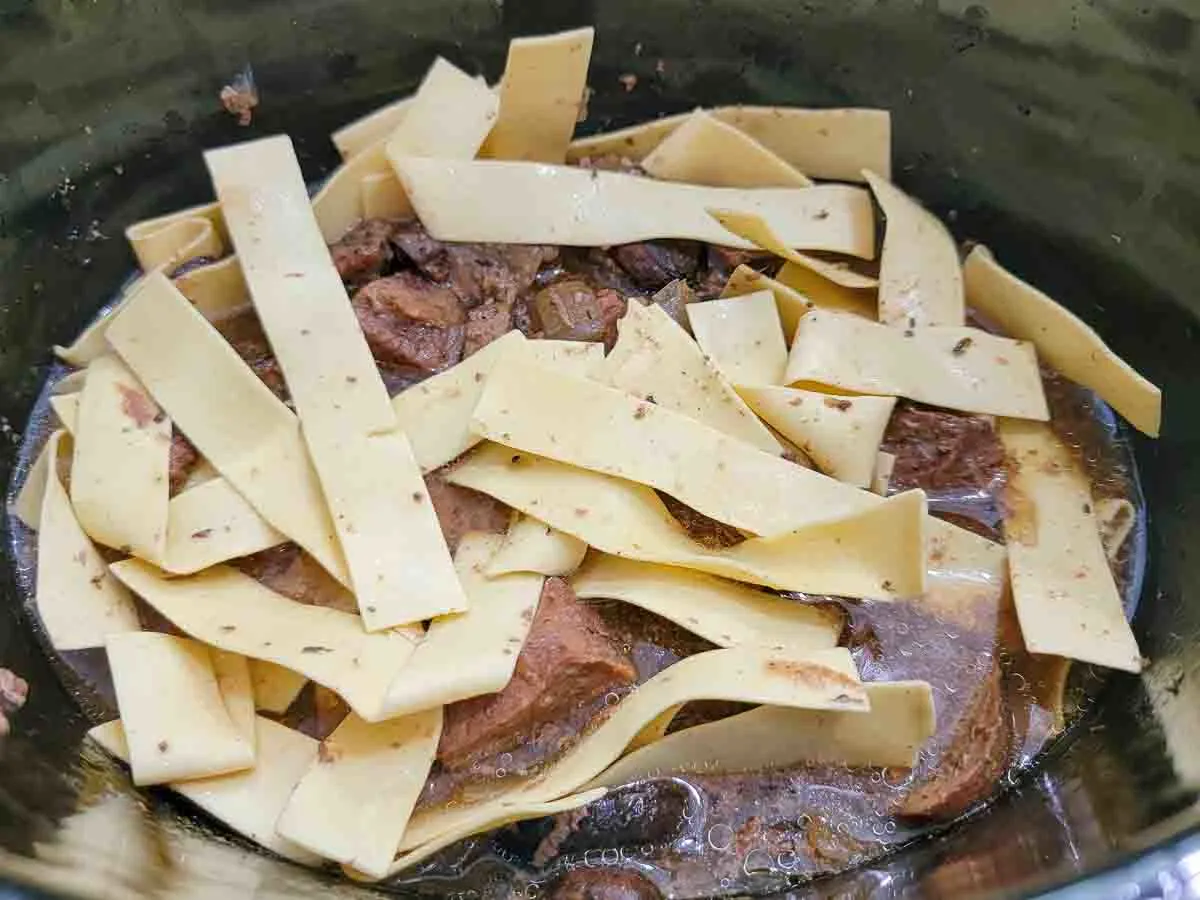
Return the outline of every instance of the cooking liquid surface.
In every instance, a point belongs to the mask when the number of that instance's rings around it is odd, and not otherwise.
[[[620,788],[590,807],[550,819],[523,823],[454,846],[388,883],[407,893],[478,891],[478,896],[510,896],[515,887],[530,892],[576,866],[633,868],[679,898],[722,892],[763,892],[858,866],[947,825],[911,816],[914,786],[934,781],[964,729],[994,769],[993,790],[981,792],[973,809],[1025,776],[1051,741],[1064,741],[1101,688],[1103,672],[1078,663],[1070,668],[1066,731],[1055,735],[1053,714],[1042,702],[1054,677],[1054,667],[1023,652],[1011,604],[940,602],[933,592],[919,602],[857,603],[796,595],[796,601],[834,604],[846,614],[845,635],[864,681],[922,679],[932,684],[939,728],[913,770],[800,765],[759,773],[670,775]],[[1110,409],[1087,392],[1051,376],[1046,386],[1057,432],[1080,454],[1097,498],[1125,497],[1135,505],[1136,523],[1114,568],[1131,617],[1143,582],[1146,546],[1146,516],[1131,452]],[[529,773],[570,745],[621,697],[614,692],[552,727],[524,736],[510,750],[473,760],[467,769],[433,772],[420,804],[456,803]],[[710,648],[706,642],[655,616],[614,602],[601,602],[598,609],[633,659],[640,683],[686,655]],[[97,723],[116,715],[103,649],[55,654],[61,678]],[[980,492],[929,491],[931,510],[995,536],[1002,483]],[[315,695],[310,686],[284,720],[321,738],[343,715],[335,697]],[[53,424],[48,396],[66,369],[52,372],[25,433],[15,485],[20,483]],[[12,556],[32,622],[37,537],[11,516]],[[733,704],[693,704],[681,711],[673,729],[742,711]]]

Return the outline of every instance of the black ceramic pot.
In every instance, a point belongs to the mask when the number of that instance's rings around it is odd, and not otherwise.
[[[317,179],[335,164],[331,129],[411,89],[436,53],[492,78],[499,74],[508,37],[588,23],[597,25],[589,131],[695,106],[732,102],[882,106],[894,112],[896,179],[941,214],[960,237],[986,241],[1012,267],[1081,314],[1124,356],[1163,388],[1167,401],[1163,438],[1135,444],[1151,515],[1149,570],[1134,627],[1150,665],[1141,677],[1110,677],[1082,723],[990,807],[946,832],[863,869],[797,891],[832,897],[957,897],[1059,890],[1062,897],[1200,897],[1200,555],[1190,545],[1200,514],[1200,252],[1200,4],[1195,0],[803,0],[556,0],[418,0],[398,4],[353,0],[99,0],[0,0],[0,479],[18,472],[21,433],[51,360],[50,345],[68,341],[121,284],[133,265],[121,232],[132,221],[210,199],[199,149],[283,130],[293,135],[308,175]],[[0,570],[0,663],[27,676],[32,699],[0,746],[0,878],[0,897],[51,894],[95,896],[363,896],[365,888],[328,881],[250,850],[161,797],[133,795],[120,772],[80,744],[86,721],[45,660],[19,610],[14,571]],[[241,129],[217,102],[219,89],[249,63],[263,97],[251,128]],[[469,890],[505,897],[512,887],[484,872]],[[420,892],[437,895],[463,886],[426,884]],[[631,92],[618,78],[627,72],[639,76]]]

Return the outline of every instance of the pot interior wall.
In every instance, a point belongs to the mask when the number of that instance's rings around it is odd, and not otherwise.
[[[1084,316],[1117,350],[1164,389],[1167,405],[1163,440],[1136,444],[1151,516],[1150,569],[1134,629],[1151,664],[1142,677],[1112,676],[1075,736],[971,823],[816,889],[827,895],[959,897],[969,891],[1034,889],[1100,870],[1163,841],[1168,848],[1142,865],[1176,864],[1200,818],[1200,556],[1188,551],[1200,514],[1200,344],[1196,330],[1200,274],[1200,32],[1194,0],[1139,3],[1093,0],[1085,4],[900,0],[577,2],[365,2],[129,0],[95,5],[13,0],[0,6],[0,380],[0,477],[15,472],[22,429],[51,360],[49,345],[68,341],[125,279],[132,264],[121,233],[130,222],[211,198],[198,149],[285,130],[295,138],[307,175],[316,178],[336,164],[327,133],[346,121],[414,87],[435,53],[495,79],[508,37],[588,22],[598,25],[589,131],[702,105],[731,102],[879,106],[893,110],[897,179],[945,218],[958,236],[987,242],[1009,265]],[[0,662],[31,680],[32,697],[0,751],[0,871],[51,890],[92,892],[108,881],[126,890],[202,888],[272,895],[362,894],[351,884],[330,884],[221,837],[162,797],[134,798],[108,763],[80,745],[86,721],[54,675],[18,611],[13,574],[1,573]],[[251,128],[241,129],[216,102],[219,88],[249,63],[263,97]],[[1157,878],[1156,870],[1134,868],[1115,876],[1123,883]],[[637,74],[632,92],[617,79]]]

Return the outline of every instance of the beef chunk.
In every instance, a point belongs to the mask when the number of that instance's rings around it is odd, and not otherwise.
[[[404,224],[393,236],[394,242],[413,263],[429,278],[448,287],[468,306],[492,303],[510,304],[530,286],[543,263],[555,257],[556,251],[552,248],[536,245],[451,243],[439,241],[429,236],[420,223],[415,221]]]
[[[902,401],[896,407],[885,434],[882,449],[897,456],[889,488],[893,493],[918,487],[928,491],[990,492],[1004,476],[1004,454],[990,418],[934,409]]]
[[[172,497],[181,490],[192,470],[201,458],[193,444],[176,428],[172,429],[172,438],[169,453],[169,492]]]
[[[654,884],[642,875],[630,869],[606,868],[577,868],[570,871],[557,882],[549,896],[551,900],[658,900],[663,896]]]
[[[674,279],[693,277],[699,268],[701,245],[690,241],[664,241],[642,242],[615,246],[610,252],[619,265],[630,275],[640,288],[651,291],[657,291]]]
[[[507,530],[511,516],[510,508],[491,497],[470,489],[451,484],[434,472],[425,478],[426,487],[448,546],[452,552],[456,549],[463,535],[472,531],[503,533]]]
[[[358,224],[329,248],[335,265],[343,281],[348,284],[360,284],[382,275],[393,258],[391,238],[398,225],[394,222],[382,219],[368,219]]]
[[[619,788],[587,806],[554,816],[553,824],[540,841],[533,854],[533,864],[541,866],[562,855],[580,854],[587,851],[613,847],[671,843],[684,830],[691,800],[688,789],[678,783],[665,780],[650,780]]]
[[[697,299],[702,300],[716,299],[720,296],[732,273],[740,265],[749,265],[759,270],[764,270],[776,264],[776,258],[768,254],[750,250],[740,250],[712,245],[705,245],[705,265],[703,271],[695,278]]]
[[[551,578],[546,581],[531,629],[517,660],[513,678],[502,691],[447,705],[438,754],[439,762],[448,767],[460,767],[473,756],[496,753],[518,745],[536,726],[561,719],[618,688],[630,685],[637,675],[628,658],[617,648],[597,615],[577,599],[565,579]]]
[[[318,741],[324,741],[350,713],[350,708],[339,695],[328,689],[310,681],[302,690],[281,719],[281,723]],[[321,760],[327,759],[329,750],[323,745],[319,750]]]
[[[352,305],[374,357],[382,364],[406,366],[429,372],[442,370],[458,362],[462,355],[465,317],[463,307],[452,291],[412,272],[403,272],[396,275],[377,279],[367,284],[353,296]]]
[[[645,292],[607,252],[598,248],[568,248],[563,249],[561,256],[561,269],[565,272],[582,276],[598,286],[610,288],[624,296],[634,296]]]
[[[552,339],[583,341],[605,341],[610,348],[616,339],[616,322],[625,314],[626,302],[616,291],[606,288],[599,288],[580,276],[569,276],[547,286],[534,295],[532,305],[534,323],[544,337]]]
[[[467,310],[463,356],[469,356],[506,333],[514,327],[514,305],[496,302]]]
[[[249,310],[218,322],[217,327],[236,352],[275,395],[286,402],[289,396],[283,374],[255,312]]]
[[[358,612],[357,603],[353,595],[322,568],[314,559],[294,543],[286,543],[238,560],[234,565],[241,571],[277,593],[308,605],[326,607],[354,613]]]

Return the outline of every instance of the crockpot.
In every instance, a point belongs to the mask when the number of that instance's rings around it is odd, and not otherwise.
[[[586,134],[701,105],[729,103],[880,107],[893,111],[895,178],[946,220],[958,236],[986,242],[1013,268],[1088,320],[1114,349],[1163,388],[1168,403],[1161,441],[1133,440],[1149,511],[1148,567],[1133,626],[1149,664],[1141,676],[1106,675],[1080,720],[1030,769],[1012,778],[995,801],[942,831],[862,868],[794,889],[795,896],[883,898],[1033,895],[1140,898],[1200,896],[1200,556],[1189,545],[1200,517],[1200,369],[1200,9],[1195,0],[1096,0],[1035,3],[1016,0],[553,0],[409,0],[397,4],[356,0],[110,0],[84,3],[0,0],[0,477],[20,482],[23,431],[52,361],[51,344],[68,342],[111,296],[133,267],[122,230],[133,221],[211,199],[200,149],[282,131],[292,135],[307,176],[316,181],[337,164],[329,133],[341,124],[412,90],[437,53],[493,80],[501,72],[508,38],[590,23],[597,29]],[[259,853],[165,797],[134,794],[125,776],[82,740],[89,719],[48,662],[22,613],[16,562],[0,571],[0,663],[30,681],[30,697],[0,752],[0,896],[365,896],[371,889],[321,876]],[[240,73],[252,73],[262,99],[248,128],[223,110],[217,94]],[[410,885],[402,893],[509,896],[502,876],[478,883]]]

